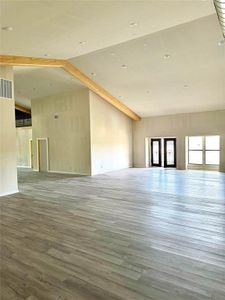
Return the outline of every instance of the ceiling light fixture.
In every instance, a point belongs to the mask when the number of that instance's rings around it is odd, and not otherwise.
[[[129,26],[132,27],[136,27],[138,24],[135,22],[131,22]]]
[[[123,64],[122,66],[121,64],[121,68],[125,68],[123,69],[127,68],[127,65]]]
[[[218,42],[218,46],[223,46],[225,44],[225,40],[222,40]]]
[[[168,59],[172,56],[170,54],[166,54],[162,57],[165,59]]]
[[[2,27],[2,30],[7,31],[12,31],[13,29],[13,27],[9,26],[6,26]]]

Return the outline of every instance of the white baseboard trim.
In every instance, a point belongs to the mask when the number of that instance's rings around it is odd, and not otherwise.
[[[20,190],[17,190],[13,191],[4,193],[0,193],[0,197],[6,196],[18,193],[19,191]]]
[[[61,171],[50,170],[47,172],[52,173],[64,174],[73,175],[77,175],[86,176],[90,176],[90,175],[82,173],[71,172]]]
[[[31,168],[31,166],[18,166],[17,164],[17,168]]]

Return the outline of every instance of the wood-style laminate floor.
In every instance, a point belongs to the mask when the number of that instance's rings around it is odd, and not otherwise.
[[[225,174],[194,171],[184,171],[153,169],[128,169],[92,177],[78,177],[55,174],[41,174],[20,168],[19,173],[20,193],[10,196],[0,198],[1,214],[1,300],[15,299],[40,300],[60,299],[69,300],[145,300],[149,299],[162,300],[210,300],[225,300]]]

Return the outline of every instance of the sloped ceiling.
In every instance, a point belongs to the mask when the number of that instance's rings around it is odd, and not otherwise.
[[[137,113],[143,116],[221,109],[225,109],[225,46],[217,46],[222,36],[212,1],[53,1],[17,1],[1,1],[1,27],[9,26],[14,27],[12,31],[1,31],[1,53],[6,54],[60,58],[68,58],[73,63]],[[22,101],[29,106],[29,99],[41,97],[67,90],[77,89],[82,86],[75,80],[71,80],[70,76],[61,70],[15,68],[15,88],[18,101]],[[168,54],[169,58],[163,58]]]

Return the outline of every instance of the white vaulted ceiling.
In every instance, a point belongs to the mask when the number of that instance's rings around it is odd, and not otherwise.
[[[160,115],[178,113],[217,110],[225,108],[225,46],[218,46],[217,42],[221,40],[221,34],[217,19],[215,15],[211,15],[188,23],[177,26],[137,39],[72,59],[71,61],[79,68],[89,74],[96,73],[95,80],[100,83],[134,111],[142,116]],[[164,55],[170,55],[170,57],[165,59]],[[126,68],[122,68],[121,65],[126,65]]]
[[[42,57],[46,54],[51,54],[52,57],[59,58],[69,58],[88,53],[136,38],[142,36],[199,18],[211,14],[215,12],[211,1],[181,0],[177,1],[160,1],[156,0],[150,1],[67,1],[13,1],[0,1],[0,17],[1,27],[10,26],[15,30],[8,32],[1,31],[1,54],[9,54]],[[130,27],[130,23],[137,23],[137,26]]]
[[[14,27],[12,31],[1,31],[1,54],[34,56],[38,57],[67,58],[129,107],[142,116],[158,115],[187,112],[225,109],[225,45],[218,46],[218,42],[223,38],[215,12],[212,1],[194,1],[22,1],[0,1],[1,13],[0,19],[1,27],[9,26]],[[25,99],[37,98],[63,91],[80,88],[80,84],[61,70],[15,68],[15,88],[18,101]],[[169,54],[170,58],[164,59],[165,54]]]

